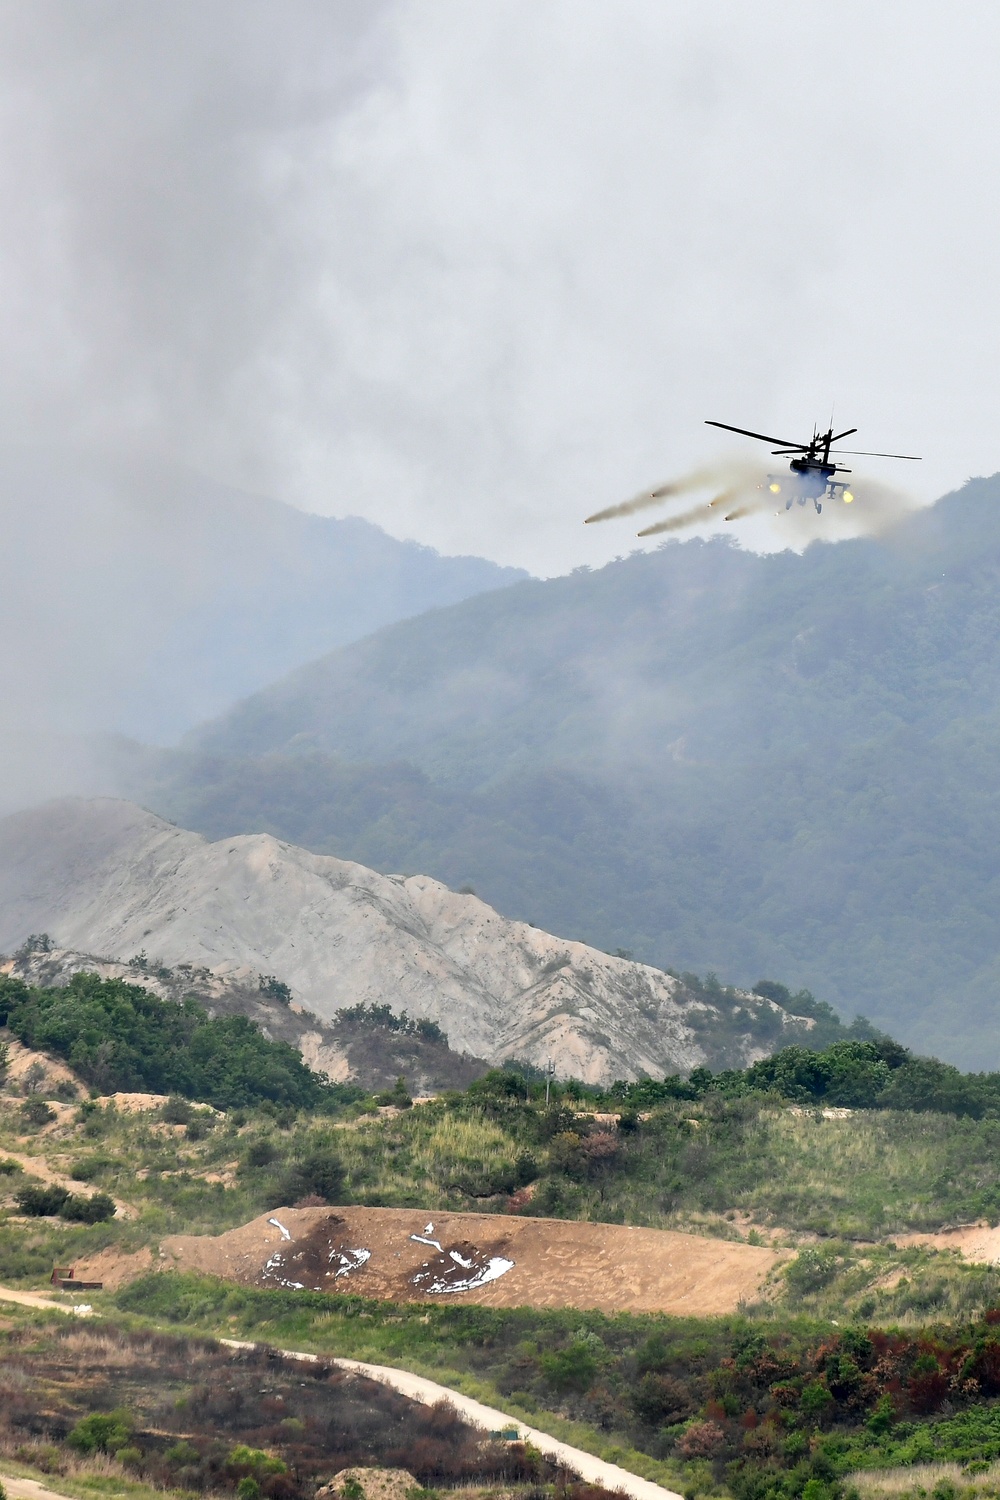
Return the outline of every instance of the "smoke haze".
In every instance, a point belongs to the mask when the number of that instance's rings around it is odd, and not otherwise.
[[[1000,302],[987,258],[968,247],[995,242],[1000,203],[973,185],[994,179],[1000,147],[990,114],[1000,14],[983,9],[805,4],[565,0],[422,4],[417,0],[185,0],[137,5],[127,0],[0,0],[0,344],[0,516],[5,556],[0,674],[8,787],[15,754],[36,791],[42,765],[71,766],[73,736],[101,726],[168,736],[222,703],[205,651],[226,602],[280,650],[257,661],[277,673],[293,663],[282,601],[319,585],[276,537],[264,495],[323,516],[360,516],[450,553],[475,554],[555,575],[639,546],[627,515],[664,503],[646,534],[731,529],[712,498],[750,458],[746,439],[707,434],[706,416],[807,435],[834,400],[863,445],[926,453],[914,499],[925,502],[973,469],[997,468],[991,390]],[[879,528],[911,503],[875,485],[894,471],[874,461],[871,504],[753,514],[738,523],[739,543],[767,550]],[[658,473],[688,477],[616,504]],[[234,490],[259,499],[218,509],[207,497]],[[705,506],[691,506],[698,475],[707,475]],[[820,193],[806,224],[802,182]],[[260,570],[268,556],[282,575],[279,589]],[[625,525],[580,526],[592,512]],[[330,645],[305,633],[302,652]],[[434,600],[401,590],[412,608]]]
[[[658,472],[684,472],[705,459],[705,417],[807,435],[833,401],[865,445],[926,453],[916,492],[923,501],[998,463],[990,396],[1000,299],[983,245],[996,242],[1000,202],[980,187],[998,172],[992,66],[1000,38],[1000,13],[983,5],[764,3],[563,0],[422,4],[417,0],[180,0],[135,6],[126,0],[6,0],[0,7],[1,276],[0,438],[126,447],[328,514],[357,513],[450,552],[479,553],[548,574],[611,556],[617,539],[577,523]],[[774,530],[754,544],[784,545]]]

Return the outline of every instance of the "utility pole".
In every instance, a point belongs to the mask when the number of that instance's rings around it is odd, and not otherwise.
[[[546,1079],[546,1108],[549,1105],[551,1080],[555,1073],[555,1064],[550,1060],[548,1060],[545,1067]]]

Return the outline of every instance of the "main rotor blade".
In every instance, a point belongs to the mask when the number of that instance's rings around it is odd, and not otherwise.
[[[804,450],[809,445],[794,444],[791,440],[781,439],[746,429],[742,429],[731,425],[706,419],[705,425],[710,425],[739,434],[749,436],[763,441],[776,442],[797,451]]]
[[[831,435],[830,440],[831,444],[837,442],[845,436],[855,433],[859,429],[851,428],[835,435]]]
[[[831,449],[831,451],[847,454],[851,456],[874,456],[915,461],[922,461],[922,456],[893,454],[876,452],[872,452],[861,450],[835,450]]]

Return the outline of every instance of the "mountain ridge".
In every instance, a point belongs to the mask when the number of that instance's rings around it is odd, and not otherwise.
[[[13,949],[30,933],[45,930],[60,948],[99,953],[151,951],[150,966],[192,964],[231,978],[267,971],[289,985],[293,1000],[327,1022],[351,1006],[381,1004],[438,1022],[454,1049],[495,1062],[516,1058],[594,1083],[688,1070],[703,1063],[743,1062],[808,1036],[814,1024],[757,995],[695,995],[680,979],[625,958],[614,957],[504,918],[474,896],[456,893],[427,877],[382,876],[359,865],[312,854],[261,834],[211,843],[121,800],[69,798],[0,820],[0,948]]]
[[[993,914],[1000,891],[1000,652],[1000,478],[980,479],[909,518],[888,537],[811,545],[802,553],[746,554],[723,540],[679,543],[555,580],[527,581],[377,633],[301,669],[188,738],[187,759],[135,788],[156,807],[216,833],[264,827],[309,846],[385,868],[422,868],[452,884],[470,882],[501,910],[605,947],[626,946],[650,963],[716,970],[737,983],[764,972],[813,989],[849,1015],[859,1010],[911,1045],[967,1066],[1000,1063],[1000,951]]]

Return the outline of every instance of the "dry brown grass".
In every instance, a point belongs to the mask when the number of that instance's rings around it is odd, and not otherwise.
[[[921,1497],[933,1495],[938,1486],[944,1484],[950,1485],[963,1497],[997,1495],[1000,1491],[1000,1462],[994,1463],[981,1472],[972,1474],[956,1462],[940,1462],[881,1470],[861,1470],[847,1476],[844,1483],[847,1489],[855,1489],[863,1500],[901,1500],[905,1496]]]

